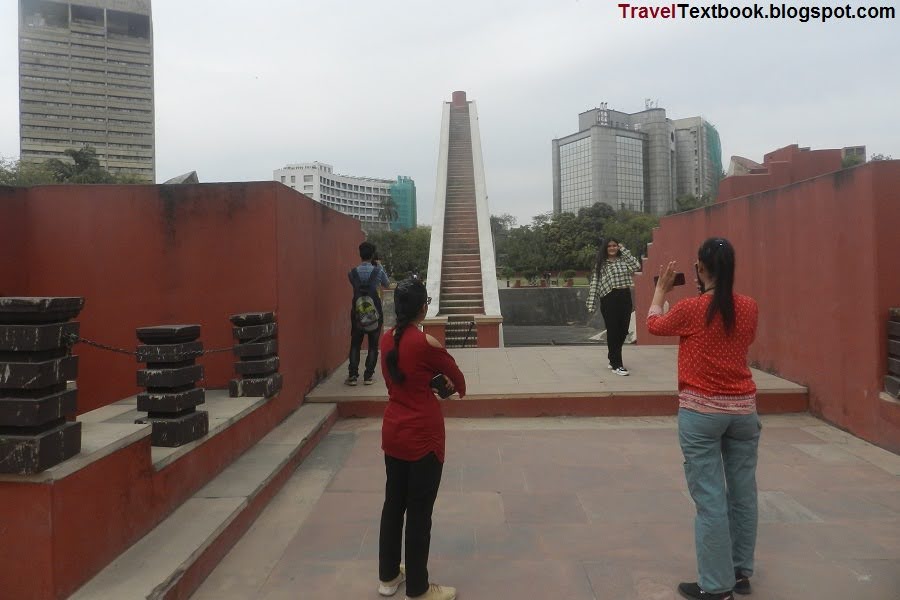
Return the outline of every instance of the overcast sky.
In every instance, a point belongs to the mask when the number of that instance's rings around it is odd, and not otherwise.
[[[900,84],[896,60],[900,50],[900,21],[753,21],[623,20],[613,0],[408,1],[378,0],[153,0],[155,58],[157,173],[158,181],[195,169],[203,182],[271,180],[273,170],[291,162],[324,161],[341,173],[388,178],[407,174],[417,182],[419,223],[431,223],[442,102],[455,90],[465,90],[478,106],[491,213],[511,213],[524,225],[533,215],[552,210],[551,140],[577,131],[577,114],[607,101],[610,108],[632,113],[643,109],[645,97],[658,101],[671,119],[701,115],[717,127],[723,143],[723,165],[734,153],[759,161],[766,152],[791,143],[820,148],[865,144],[870,152],[900,156]],[[0,156],[18,156],[17,1],[3,0],[0,13],[0,141]],[[892,0],[868,0],[890,6]]]

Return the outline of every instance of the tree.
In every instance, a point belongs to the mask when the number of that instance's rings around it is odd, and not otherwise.
[[[65,183],[72,184],[120,183],[127,184],[147,183],[143,178],[134,174],[114,175],[100,165],[94,147],[85,146],[79,150],[69,148],[64,152],[70,160],[52,159],[40,162],[5,160],[0,159],[0,185],[9,185],[22,186]]]
[[[656,216],[640,212],[624,211],[618,211],[614,219],[607,223],[604,232],[607,238],[614,238],[627,247],[635,257],[640,257],[646,254],[647,246],[652,239],[652,230],[659,226],[659,220]]]
[[[376,246],[378,254],[387,272],[395,279],[402,279],[413,273],[419,274],[422,278],[426,275],[429,257],[431,234],[431,227],[420,227],[396,232],[384,231],[369,234],[367,239]]]
[[[853,167],[863,163],[864,161],[861,156],[848,154],[842,158],[842,167],[844,169]]]
[[[875,154],[870,157],[870,162],[883,161],[888,160],[892,160],[892,156],[879,153],[880,154]]]
[[[712,198],[707,194],[703,194],[698,198],[690,193],[676,198],[676,208],[668,213],[669,215],[688,211],[710,205],[712,202]]]
[[[378,218],[383,221],[389,224],[389,225],[399,219],[399,213],[397,209],[397,206],[392,197],[384,197],[381,202],[381,206],[378,212]]]

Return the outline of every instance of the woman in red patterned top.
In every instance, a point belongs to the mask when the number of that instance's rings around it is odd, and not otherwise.
[[[380,349],[383,356],[382,371],[390,396],[383,420],[382,438],[387,478],[385,500],[382,513],[379,546],[379,593],[386,596],[393,595],[403,581],[407,581],[406,597],[430,600],[452,600],[456,598],[456,589],[429,583],[427,563],[429,553],[433,508],[440,483],[445,452],[445,426],[439,400],[430,387],[435,374],[443,374],[448,388],[463,397],[465,393],[465,380],[454,359],[435,338],[420,331],[417,326],[424,319],[430,299],[421,281],[409,279],[399,283],[394,294],[397,325],[381,336]],[[404,513],[406,518],[406,568],[400,566]]]
[[[723,238],[710,238],[699,248],[696,268],[700,296],[677,302],[668,313],[663,314],[664,295],[672,289],[675,275],[675,262],[670,262],[661,272],[647,320],[648,332],[662,336],[679,336],[678,369],[679,406],[678,426],[687,483],[696,507],[695,540],[699,577],[699,582],[679,584],[679,591],[684,598],[718,600],[733,599],[733,593],[750,594],[749,578],[753,573],[758,514],[755,473],[761,424],[756,411],[756,388],[747,364],[748,350],[756,335],[758,308],[753,298],[733,293],[735,254],[732,245]]]

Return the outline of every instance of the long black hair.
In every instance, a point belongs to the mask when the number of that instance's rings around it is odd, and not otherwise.
[[[707,326],[712,322],[716,314],[721,314],[726,332],[732,334],[735,324],[735,313],[733,292],[735,265],[735,250],[729,241],[723,238],[709,238],[701,246],[698,251],[698,259],[703,265],[708,274],[715,280],[712,300],[708,308],[706,320]]]
[[[385,361],[392,379],[397,383],[402,383],[405,379],[405,375],[399,368],[399,355],[400,341],[405,330],[412,325],[427,301],[427,292],[424,284],[418,279],[409,278],[399,282],[394,292],[394,302],[396,317],[396,324],[394,330],[394,347],[386,354]]]
[[[608,243],[615,242],[618,246],[619,242],[617,239],[613,238],[606,239],[601,237],[599,241],[600,243],[597,256],[597,271],[598,275],[602,272],[603,268],[607,265],[609,257],[608,254]],[[618,248],[616,256],[621,257],[621,249]]]

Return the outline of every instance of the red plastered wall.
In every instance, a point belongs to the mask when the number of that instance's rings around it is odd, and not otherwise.
[[[0,265],[5,295],[85,296],[87,302],[79,318],[82,337],[132,351],[137,344],[135,329],[142,326],[181,323],[200,323],[205,348],[222,348],[234,345],[228,316],[239,312],[277,310],[285,389],[298,403],[317,373],[333,369],[347,353],[347,309],[350,303],[346,271],[358,262],[357,246],[363,238],[359,223],[274,182],[164,186],[45,186],[13,191],[13,201],[0,201],[0,226],[12,232],[0,239],[0,255],[17,257]],[[79,410],[80,414],[136,393],[136,362],[132,357],[106,352],[80,343],[75,349],[79,357]],[[233,356],[227,352],[203,357],[206,388],[226,387],[233,374]]]
[[[900,160],[870,164],[686,213],[663,218],[650,246],[642,275],[636,278],[638,338],[640,344],[677,343],[676,339],[651,337],[647,332],[645,317],[653,294],[652,276],[663,261],[677,260],[690,284],[669,296],[670,303],[696,292],[690,283],[698,246],[709,236],[725,236],[735,245],[737,260],[736,291],[753,296],[760,305],[760,326],[749,358],[760,367],[809,387],[811,411],[864,438],[895,450],[900,449],[900,430],[895,413],[879,399],[886,367],[886,325],[889,307],[900,305],[900,254],[897,250],[897,232],[900,227]]]

